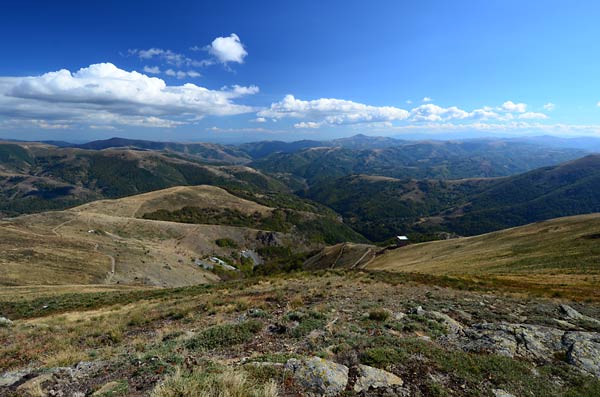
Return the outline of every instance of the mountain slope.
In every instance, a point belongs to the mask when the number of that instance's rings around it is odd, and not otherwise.
[[[600,212],[600,155],[591,155],[583,158],[551,167],[547,167],[500,180],[489,188],[469,198],[469,202],[461,206],[446,218],[444,225],[457,233],[471,235],[556,217],[596,212]]]
[[[173,153],[208,162],[239,164],[243,164],[250,161],[247,155],[234,147],[202,142],[194,143],[162,142],[121,138],[116,137],[111,139],[88,142],[88,143],[77,145],[70,145],[70,147],[92,150],[101,150],[115,148],[122,148],[137,149],[157,151],[163,151],[167,153]]]
[[[398,234],[409,234],[413,241],[436,239],[448,234],[473,235],[563,216],[600,212],[600,155],[592,155],[555,166],[542,168],[510,177],[449,180],[421,180],[368,176],[348,176],[331,181],[327,180],[316,183],[303,193],[307,197],[330,207],[343,216],[346,223],[373,241],[382,241]]]
[[[375,258],[367,267],[374,270],[382,270],[396,272],[414,272],[438,275],[449,275],[479,277],[496,277],[502,279],[527,281],[542,284],[564,284],[563,287],[582,285],[590,287],[600,282],[600,213],[591,214],[555,219],[477,236],[415,244],[389,251]]]
[[[274,179],[251,168],[240,165],[219,166],[202,164],[192,160],[173,157],[160,152],[112,149],[98,151],[56,147],[39,144],[28,144],[0,143],[0,215],[13,215],[55,209],[62,209],[97,199],[121,197],[175,186],[207,184],[235,188],[242,190],[269,191],[288,191],[287,187]]]

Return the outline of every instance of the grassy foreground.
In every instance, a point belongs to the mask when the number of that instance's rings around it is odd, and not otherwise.
[[[387,370],[400,376],[414,395],[439,396],[455,395],[490,396],[492,389],[500,388],[516,395],[547,396],[588,396],[600,394],[600,381],[578,371],[558,357],[551,363],[537,363],[490,354],[472,353],[450,349],[435,341],[448,331],[443,324],[413,312],[415,306],[449,313],[465,323],[498,322],[516,322],[525,317],[530,324],[553,325],[552,316],[561,300],[486,291],[474,284],[442,278],[362,272],[331,272],[299,273],[201,286],[172,289],[127,289],[74,292],[71,287],[38,288],[30,295],[21,290],[21,295],[0,294],[0,312],[15,321],[12,327],[0,329],[0,372],[27,367],[48,368],[71,366],[80,362],[92,362],[99,366],[97,374],[80,380],[78,386],[87,393],[100,391],[112,396],[147,396],[216,395],[220,392],[252,396],[297,396],[299,390],[281,366],[252,364],[261,362],[282,363],[293,357],[317,355],[344,364],[358,362]],[[590,316],[599,317],[600,308],[592,304],[576,304],[577,309]],[[5,390],[0,389],[0,395],[18,395]],[[408,313],[401,320],[393,314]]]

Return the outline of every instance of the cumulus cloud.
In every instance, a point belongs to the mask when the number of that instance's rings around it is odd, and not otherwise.
[[[180,70],[176,71],[172,69],[167,69],[165,72],[166,75],[171,77],[175,77],[179,79],[183,79],[187,77],[196,78],[201,76],[201,74],[193,70],[187,71],[182,71]]]
[[[228,37],[218,37],[214,39],[210,45],[206,48],[210,54],[214,56],[218,61],[224,64],[229,63],[227,62],[243,63],[245,58],[248,54],[240,40],[240,38],[234,32]]]
[[[432,98],[425,96],[427,97],[425,97],[421,100],[426,103],[429,102],[433,101],[432,100]]]
[[[501,109],[508,112],[512,112],[525,113],[526,111],[527,105],[523,103],[515,103],[509,100],[509,101],[504,102],[501,107]]]
[[[543,109],[547,111],[553,111],[556,107],[555,103],[549,102],[544,105],[543,104]]]
[[[470,117],[469,113],[456,107],[445,108],[432,104],[425,104],[412,109],[410,113],[413,121],[436,121],[460,119],[464,119]]]
[[[547,119],[546,114],[534,112],[525,112],[526,104],[509,101],[495,108],[487,106],[469,111],[454,106],[446,107],[439,106],[432,103],[425,103],[408,111],[400,108],[388,106],[373,106],[341,99],[323,98],[309,101],[297,99],[292,95],[288,95],[280,101],[272,103],[270,107],[257,113],[258,117],[276,120],[287,118],[300,119],[293,126],[297,128],[318,128],[323,126],[340,125],[360,125],[366,128],[370,126],[377,127],[392,126],[392,122],[399,122],[420,124],[429,123],[440,123],[475,124],[482,121],[491,120],[506,122],[516,119]]]
[[[259,117],[278,119],[285,118],[303,118],[307,122],[316,122],[334,125],[351,124],[370,122],[402,120],[406,119],[409,115],[407,111],[399,108],[387,106],[381,107],[372,106],[346,100],[328,98],[324,98],[308,101],[297,99],[292,95],[286,95],[282,101],[271,104],[270,108],[263,110],[258,113]],[[304,124],[302,128],[306,128],[308,124]]]
[[[267,122],[267,119],[263,117],[259,117],[255,118],[249,121],[253,122],[258,123],[263,123]]]
[[[148,66],[144,66],[143,70],[145,73],[156,74],[160,74],[161,72],[160,68],[157,66],[152,67]]]
[[[304,129],[315,129],[320,127],[321,125],[321,123],[313,122],[300,122],[300,123],[293,124],[295,128]]]
[[[37,76],[23,77],[0,77],[0,116],[11,119],[32,120],[41,120],[47,123],[62,125],[77,123],[88,125],[110,125],[115,124],[154,127],[172,127],[196,121],[206,116],[224,116],[241,114],[256,111],[252,107],[234,103],[235,99],[258,92],[258,87],[244,87],[236,86],[219,90],[212,90],[189,83],[177,86],[167,85],[164,80],[134,71],[125,71],[110,63],[92,64],[73,73],[65,69]]]

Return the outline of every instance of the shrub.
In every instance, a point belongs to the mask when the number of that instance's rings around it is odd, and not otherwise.
[[[176,397],[187,396],[210,397],[274,397],[278,396],[278,388],[274,381],[268,381],[264,383],[259,382],[249,379],[248,374],[243,370],[238,370],[228,369],[222,372],[217,373],[198,370],[187,374],[179,369],[174,373],[156,386],[151,395],[153,397]]]
[[[196,336],[187,341],[186,348],[196,350],[200,349],[204,350],[245,343],[263,328],[263,324],[257,320],[250,320],[239,324],[227,324],[214,326],[206,329]]]
[[[375,321],[385,321],[389,318],[390,314],[390,312],[384,309],[374,309],[369,312],[369,319]]]

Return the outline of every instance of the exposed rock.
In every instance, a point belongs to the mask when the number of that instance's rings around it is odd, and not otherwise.
[[[397,376],[389,372],[379,369],[364,365],[358,365],[358,377],[354,386],[354,391],[359,392],[368,390],[372,388],[383,388],[393,386],[403,386],[403,380]]]
[[[463,331],[463,325],[446,314],[440,312],[434,311],[428,311],[427,315],[435,319],[442,321],[448,330],[450,334],[461,334]]]
[[[13,325],[13,322],[7,318],[5,317],[0,316],[0,328],[5,327],[9,327]]]
[[[17,371],[13,371],[0,374],[0,387],[6,387],[14,385],[32,372],[31,370],[19,370]]]
[[[518,356],[535,359],[546,359],[552,355],[555,351],[563,349],[562,338],[564,331],[548,327],[525,324],[502,324],[477,324],[469,328],[464,330],[466,339],[462,345],[463,349],[470,351],[486,351],[510,357]]]
[[[574,365],[595,376],[600,378],[600,336],[598,333],[586,332],[568,332],[564,334],[563,343],[564,345],[569,346],[567,352],[567,360],[570,364]]]
[[[477,324],[472,327],[462,329],[464,333],[457,338],[445,338],[450,344],[454,344],[466,351],[489,352],[511,357],[515,356],[547,362],[552,361],[557,353],[566,354],[567,362],[588,373],[600,378],[600,334],[593,332],[565,331],[549,327],[526,324],[513,324],[502,323],[498,324]]]
[[[561,304],[560,307],[567,317],[571,319],[578,320],[586,321],[598,325],[600,325],[600,320],[584,315],[580,313],[576,310],[570,306],[565,304]]]
[[[351,388],[358,393],[378,389],[392,389],[401,387],[403,384],[403,380],[390,372],[364,365],[353,366],[355,377],[354,383],[349,384],[349,375],[351,371],[347,366],[339,364],[316,357],[312,357],[301,359],[290,359],[285,366],[287,370],[291,371],[296,382],[303,390],[305,396],[336,396],[347,388]]]
[[[285,368],[293,373],[293,376],[297,384],[305,390],[305,395],[310,397],[323,396],[336,396],[344,390],[348,381],[348,367],[316,357],[299,359],[290,359],[286,364]]]
[[[502,389],[492,389],[492,393],[494,394],[494,397],[515,397],[513,394],[509,393]]]
[[[43,384],[52,380],[52,374],[46,374],[40,375],[28,380],[20,385],[16,390],[19,395],[25,397],[43,397],[47,395],[44,390]]]

